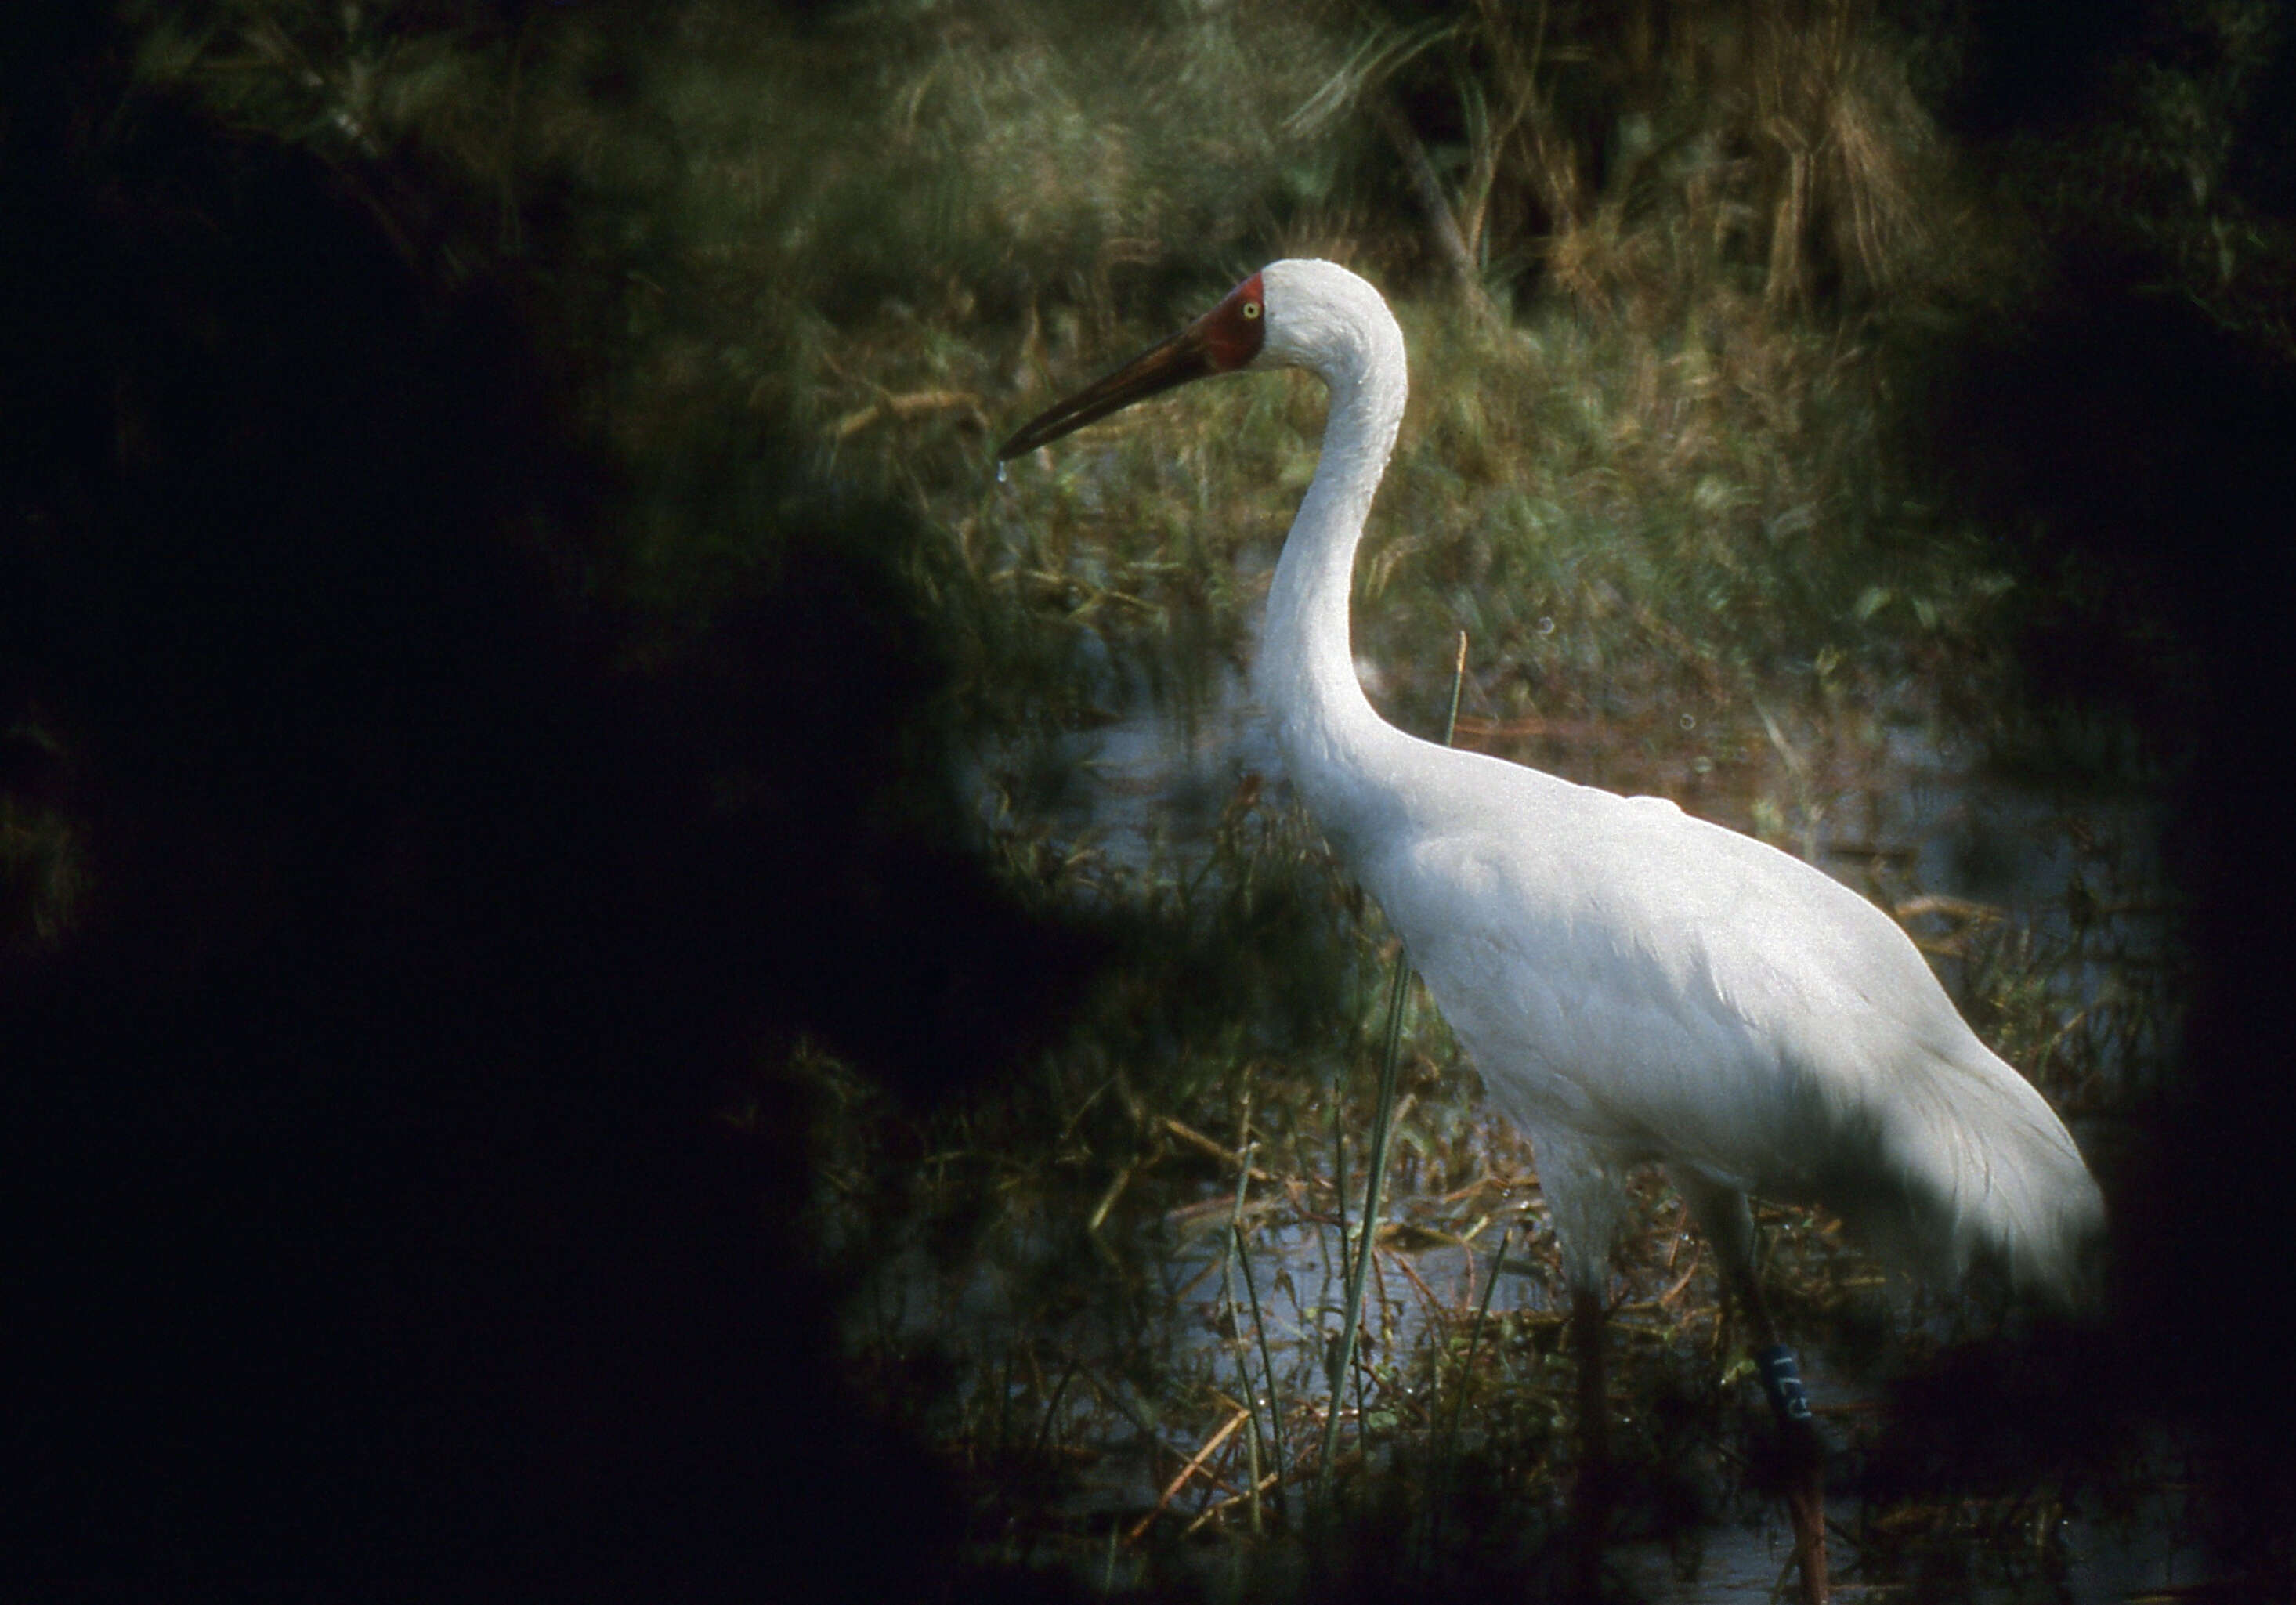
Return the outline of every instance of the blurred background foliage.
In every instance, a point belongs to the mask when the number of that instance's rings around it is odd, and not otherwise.
[[[1314,459],[1321,398],[1302,381],[1209,387],[1011,468],[993,442],[1054,394],[1161,333],[1265,259],[1346,260],[1385,289],[1411,342],[1416,396],[1359,565],[1358,651],[1390,716],[1437,730],[1454,640],[1472,641],[1469,738],[1581,780],[1659,792],[1813,856],[1885,834],[1907,741],[2164,821],[2187,954],[2086,1060],[2065,1043],[2081,963],[2034,959],[2030,934],[1953,936],[1976,1014],[2059,1097],[2152,1124],[2157,1143],[2108,1140],[2132,1214],[2240,1216],[2219,1257],[2129,1250],[2130,1301],[2160,1314],[2239,1262],[2285,1203],[2232,1194],[2284,1128],[2286,1096],[2234,1077],[2285,832],[2250,802],[2258,668],[2283,654],[2296,50],[2268,0],[1989,6],[1972,0],[128,0],[111,14],[29,6],[12,23],[0,132],[5,169],[6,545],[0,936],[25,1042],[89,1041],[86,1013],[120,953],[206,973],[272,943],[398,953],[450,929],[479,953],[587,895],[488,856],[576,790],[578,825],[545,836],[612,865],[617,906],[552,937],[629,989],[668,929],[707,979],[632,1018],[654,1020],[692,1106],[757,1137],[801,1239],[771,1251],[816,1279],[823,1322],[919,1243],[947,1281],[972,1275],[982,1243],[1026,1229],[1029,1296],[1106,1310],[1151,1299],[1153,1224],[1225,1181],[1171,1124],[1227,1142],[1247,1085],[1302,1176],[1359,1055],[1384,955],[1374,913],[1245,753],[1172,788],[1111,757],[1110,732],[1214,735],[1233,715],[1253,611]],[[978,1380],[902,1342],[865,1346],[880,1414],[977,1445]],[[1456,1185],[1487,1163],[1472,1116],[1422,1114],[1423,1183]],[[1458,1110],[1472,1082],[1435,1020],[1414,1027],[1423,1109]],[[97,1140],[53,1091],[24,1094],[60,1171]],[[548,1077],[492,1093],[485,1144],[517,1134]],[[152,1016],[241,1041],[170,993]],[[501,815],[455,851],[460,798]]]
[[[135,91],[109,132],[124,139],[144,104],[191,107],[225,130],[315,152],[437,284],[508,287],[577,419],[634,485],[628,514],[580,555],[579,585],[640,602],[671,633],[705,620],[727,574],[773,564],[774,504],[796,477],[896,499],[957,528],[967,574],[931,577],[974,663],[964,711],[994,719],[1059,692],[1016,663],[1008,606],[1046,607],[966,545],[988,438],[1045,385],[1103,363],[1262,259],[1285,250],[1343,255],[1414,307],[1422,383],[1387,534],[1451,548],[1449,566],[1519,596],[1529,554],[1648,566],[1621,587],[1704,646],[1710,630],[1780,653],[1970,625],[1971,521],[1909,463],[1906,440],[1970,331],[2022,318],[2099,253],[2259,352],[2285,353],[2287,142],[2268,127],[2284,70],[2276,9],[2261,4],[2111,8],[2078,29],[1931,7],[1846,4],[1595,6],[1152,5],[1120,16],[1062,4],[804,7],[227,4],[127,8]],[[1296,415],[1279,431],[1223,414],[1225,449],[1294,456],[1186,463],[1207,487],[1303,472]],[[905,561],[948,566],[945,544],[927,539]],[[2063,71],[2033,71],[2044,37]],[[1234,540],[1232,512],[1196,537]]]

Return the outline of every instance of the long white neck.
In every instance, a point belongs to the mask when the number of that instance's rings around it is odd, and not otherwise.
[[[1390,801],[1378,783],[1378,750],[1400,736],[1373,710],[1357,679],[1351,649],[1349,615],[1353,560],[1372,501],[1391,453],[1407,395],[1407,371],[1401,335],[1383,304],[1364,285],[1368,305],[1354,302],[1324,309],[1292,359],[1318,373],[1330,387],[1331,401],[1319,463],[1283,547],[1271,586],[1253,680],[1255,693],[1272,717],[1293,783],[1343,856],[1367,834],[1374,815]],[[1269,271],[1272,310],[1279,287]]]

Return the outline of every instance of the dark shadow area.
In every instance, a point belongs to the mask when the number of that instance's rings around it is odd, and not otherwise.
[[[2120,1142],[2107,1181],[2115,1252],[2107,1323],[2096,1340],[2039,1344],[1990,1382],[1954,1355],[1906,1388],[1890,1477],[1920,1478],[1916,1464],[1964,1461],[1981,1474],[1997,1445],[2031,1437],[2091,1462],[2162,1430],[2198,1449],[2191,1527],[2231,1578],[2285,1589],[2295,1494],[2284,1428],[2296,1414],[2276,1313],[2292,1294],[2284,1247],[2296,1221],[2282,1177],[2296,1122],[2278,1003],[2295,951],[2287,922],[2296,877],[2279,741],[2296,653],[2288,622],[2291,508],[2296,508],[2296,377],[2285,315],[2296,53],[2283,9],[2119,1],[2102,6],[1979,4],[1945,12],[1931,110],[2038,254],[2026,294],[1968,327],[1921,411],[1934,489],[2002,538],[2017,578],[2012,647],[2031,715],[2009,758],[2067,788],[2158,788],[2165,798],[2164,853],[2179,898],[2187,1003],[2178,1060]],[[1907,6],[1897,17],[1914,31],[1941,14]]]
[[[2296,1223],[2283,1175],[2296,1116],[2279,1008],[2292,954],[2287,916],[2296,883],[2280,741],[2296,651],[2288,625],[2290,510],[2296,505],[2296,367],[2258,332],[2230,327],[2176,291],[2169,269],[2104,232],[2061,242],[2057,274],[2037,306],[1963,348],[1931,414],[1936,478],[1948,494],[2018,541],[2017,661],[2038,719],[2039,748],[2021,755],[2068,785],[2139,783],[2136,774],[2081,772],[2080,742],[2053,738],[2095,727],[2133,729],[2141,766],[2166,781],[2166,857],[2183,901],[2191,1003],[2175,1077],[2135,1123],[2110,1190],[2116,1257],[2109,1342],[2054,1351],[2015,1402],[1938,1380],[1919,1403],[1935,1424],[1941,1402],[1957,1398],[1972,1420],[2021,1407],[2063,1443],[2095,1431],[2088,1414],[2198,1425],[2211,1444],[2222,1554],[2284,1567],[2292,1495],[2281,1427],[2295,1414],[2276,1321],[2254,1318],[2291,1298],[2284,1245]]]
[[[402,8],[190,8],[203,86],[134,61],[167,9],[59,4],[11,12],[0,53],[0,1298],[27,1356],[4,1413],[0,1575],[148,1593],[291,1578],[324,1592],[1014,1598],[1070,1575],[1185,1593],[1245,1551],[1126,1539],[1176,1470],[1168,1220],[1229,1188],[1250,1089],[1269,1176],[1298,1181],[1307,1225],[1327,1133],[1355,1120],[1316,1053],[1360,1056],[1346,1012],[1372,1020],[1363,899],[1337,883],[1319,839],[1279,831],[1241,780],[1211,833],[1211,872],[1081,928],[1027,901],[978,854],[954,709],[1025,660],[1046,728],[1014,771],[1056,798],[1099,695],[1078,682],[1165,660],[1070,602],[1020,604],[969,635],[961,513],[922,528],[819,469],[937,457],[916,478],[921,505],[957,506],[967,453],[1011,397],[1090,351],[1089,316],[1206,280],[1238,233],[1168,238],[1136,259],[1135,185],[1080,184],[1066,146],[1021,141],[1073,236],[936,220],[969,148],[926,103],[1008,90],[958,12],[796,8],[851,24],[832,84],[890,84],[902,119],[664,116],[681,95],[779,80],[648,85],[650,29],[685,21],[688,62],[750,20],[724,8],[422,0]],[[2172,25],[2204,1],[1878,8],[1909,34],[1935,24],[1935,112],[2008,270],[1912,320],[1931,484],[1915,533],[1975,528],[2004,542],[2033,790],[2162,789],[2193,975],[2184,1057],[2118,1141],[2098,1147],[2115,1236],[2112,1307],[2095,1329],[1956,1316],[1839,1463],[1874,1508],[2160,1491],[2155,1437],[2205,1445],[2193,1480],[2218,1576],[2288,1565],[2292,1486],[2278,1423],[2295,1414],[2276,1319],[2295,1219],[2276,1180],[2296,1127],[2275,1008],[2296,901],[2275,739],[2290,665],[2296,381],[2264,309],[2271,231],[2296,193],[2296,49],[2278,35],[2226,129],[2214,200],[2175,160],[2123,160],[2106,185],[2103,126],[2151,61],[2208,79],[2206,51]],[[1717,174],[1700,217],[1752,216],[1785,146],[1741,115],[1668,100],[1647,17],[1558,12],[1552,168],[1500,164],[1485,243],[1526,295],[1564,209],[1627,199],[1646,246]],[[1560,1584],[1554,1329],[1520,1324],[1471,1400],[1461,1462],[1386,1461],[1343,1538],[1316,1550],[1316,1587],[1357,1599]],[[1748,1489],[1767,1495],[1751,1393],[1731,1403],[1707,1347],[1622,1394],[1642,1416],[1620,1538],[1695,1545]],[[1367,267],[1436,261],[1402,157],[1372,123],[1332,159],[1332,192],[1271,189],[1234,231],[1332,219]],[[861,1364],[839,1353],[840,1298],[914,1244],[961,1307],[979,1239],[1013,1236],[1011,1331],[890,1332]],[[1494,57],[1431,48],[1393,82],[1405,131],[1451,184]],[[1852,341],[1856,261],[1816,226],[1717,234],[1710,260],[1750,307],[1784,238]],[[1680,57],[1726,89],[1751,44],[1833,14],[1825,6],[1650,13],[1713,47]],[[350,70],[428,94],[430,66],[471,74],[394,140],[320,122],[363,103]],[[1624,241],[1587,274],[1659,322],[1683,258]],[[1210,658],[1245,638],[1200,574],[1142,592]],[[849,1092],[845,1236],[797,1221]],[[1074,842],[1010,835],[1048,904],[1124,884],[1069,872]],[[1083,597],[1018,529],[993,580]],[[1006,1105],[951,1135],[908,1118],[984,1084]],[[1431,1582],[1408,1546],[1423,1495],[1463,1557]],[[846,374],[771,348],[863,332]],[[1636,634],[1588,657],[1638,674],[1675,648]],[[537,37],[575,18],[544,114]],[[1018,13],[996,49],[1071,61]],[[1412,1091],[1456,1106],[1464,1065],[1433,1065]],[[339,54],[238,53],[333,29]],[[1069,1062],[1031,1056],[1093,1004]],[[1017,120],[1099,104],[1014,93]],[[1265,1551],[1271,1594],[1300,1586],[1291,1550]],[[1093,1457],[1117,1444],[1140,1470],[1092,1483]],[[846,175],[820,197],[776,160]],[[839,1060],[835,1078],[779,1073],[791,1058]]]
[[[900,560],[914,532],[888,508],[834,499],[786,469],[770,565],[721,600],[709,633],[628,669],[634,623],[577,581],[586,536],[627,490],[554,407],[553,360],[530,341],[516,280],[431,276],[420,240],[335,168],[127,90],[120,37],[64,6],[43,38],[16,15],[0,86],[0,700],[9,790],[73,821],[86,874],[68,937],[12,943],[0,986],[0,1191],[14,1373],[0,1571],[19,1578],[493,1587],[512,1577],[797,1597],[900,1598],[944,1583],[956,1511],[921,1452],[870,1422],[833,1378],[829,1288],[790,1225],[806,1191],[803,1112],[770,1072],[801,1036],[920,1095],[981,1076],[1050,1028],[1091,966],[1091,942],[1029,916],[971,857],[936,708],[948,665]]]

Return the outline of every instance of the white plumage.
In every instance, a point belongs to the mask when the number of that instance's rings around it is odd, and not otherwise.
[[[1350,654],[1349,611],[1354,553],[1405,409],[1408,379],[1402,333],[1375,289],[1333,263],[1292,259],[1268,265],[1187,330],[1025,426],[1002,451],[1012,457],[1174,383],[1250,365],[1300,367],[1322,377],[1332,395],[1322,454],[1274,575],[1253,680],[1298,790],[1340,856],[1382,905],[1500,1108],[1530,1139],[1579,1308],[1595,1329],[1630,1166],[1665,1163],[1742,1293],[1758,1306],[1746,1193],[1829,1206],[1872,1241],[1935,1273],[1956,1273],[1980,1257],[1997,1258],[2020,1285],[2074,1303],[2103,1216],[2100,1194],[2064,1126],[2029,1083],[1978,1041],[1905,932],[1875,906],[1804,862],[1652,798],[1625,798],[1408,736],[1381,719],[1361,692]],[[1824,1597],[1822,1519],[1805,1511],[1805,1587]]]
[[[1935,1274],[1992,1253],[2020,1282],[2070,1302],[2103,1215],[2099,1194],[2065,1128],[2030,1084],[1977,1040],[1908,937],[1881,910],[1806,863],[1652,798],[1622,798],[1496,759],[1436,746],[1394,729],[1368,706],[1351,667],[1347,617],[1354,551],[1402,414],[1407,387],[1402,335],[1377,291],[1351,272],[1324,261],[1284,261],[1265,269],[1266,337],[1258,364],[1294,364],[1323,376],[1333,396],[1322,458],[1279,561],[1254,678],[1300,792],[1338,852],[1382,905],[1498,1105],[1531,1141],[1574,1285],[1599,1285],[1622,1209],[1621,1170],[1639,1161],[1664,1161],[1705,1213],[1716,1191],[1825,1204],[1868,1237]]]
[[[1356,861],[1500,1106],[1532,1141],[1576,1285],[1598,1282],[1617,1225],[1620,1167],[1655,1159],[1713,1188],[1830,1206],[1872,1239],[1935,1272],[1959,1271],[1980,1249],[1998,1252],[2018,1280],[2070,1300],[2081,1248],[2100,1216],[2096,1192],[2066,1131],[2033,1088],[1977,1041],[1905,934],[1874,906],[1803,863],[1649,798],[1622,798],[1473,755],[1428,750],[1430,776],[1410,828]]]

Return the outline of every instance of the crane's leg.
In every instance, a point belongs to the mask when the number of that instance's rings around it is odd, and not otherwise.
[[[1579,1454],[1573,1494],[1574,1592],[1578,1598],[1592,1601],[1599,1598],[1603,1547],[1610,1504],[1611,1474],[1608,1441],[1608,1398],[1604,1350],[1606,1304],[1601,1289],[1575,1285],[1571,1292],[1570,1337],[1577,1361]]]
[[[1534,1138],[1543,1192],[1550,1208],[1570,1298],[1569,1337],[1578,1367],[1578,1454],[1571,1510],[1574,1544],[1572,1599],[1599,1600],[1603,1548],[1614,1486],[1610,1454],[1605,1336],[1611,1257],[1626,1201],[1622,1178],[1600,1155],[1559,1134],[1543,1133]]]
[[[1747,1323],[1759,1373],[1784,1444],[1788,1477],[1786,1502],[1796,1544],[1803,1605],[1824,1605],[1830,1595],[1824,1536],[1823,1445],[1808,1407],[1792,1351],[1779,1339],[1757,1275],[1754,1224],[1744,1196],[1680,1171],[1672,1177],[1715,1252],[1723,1282]]]

